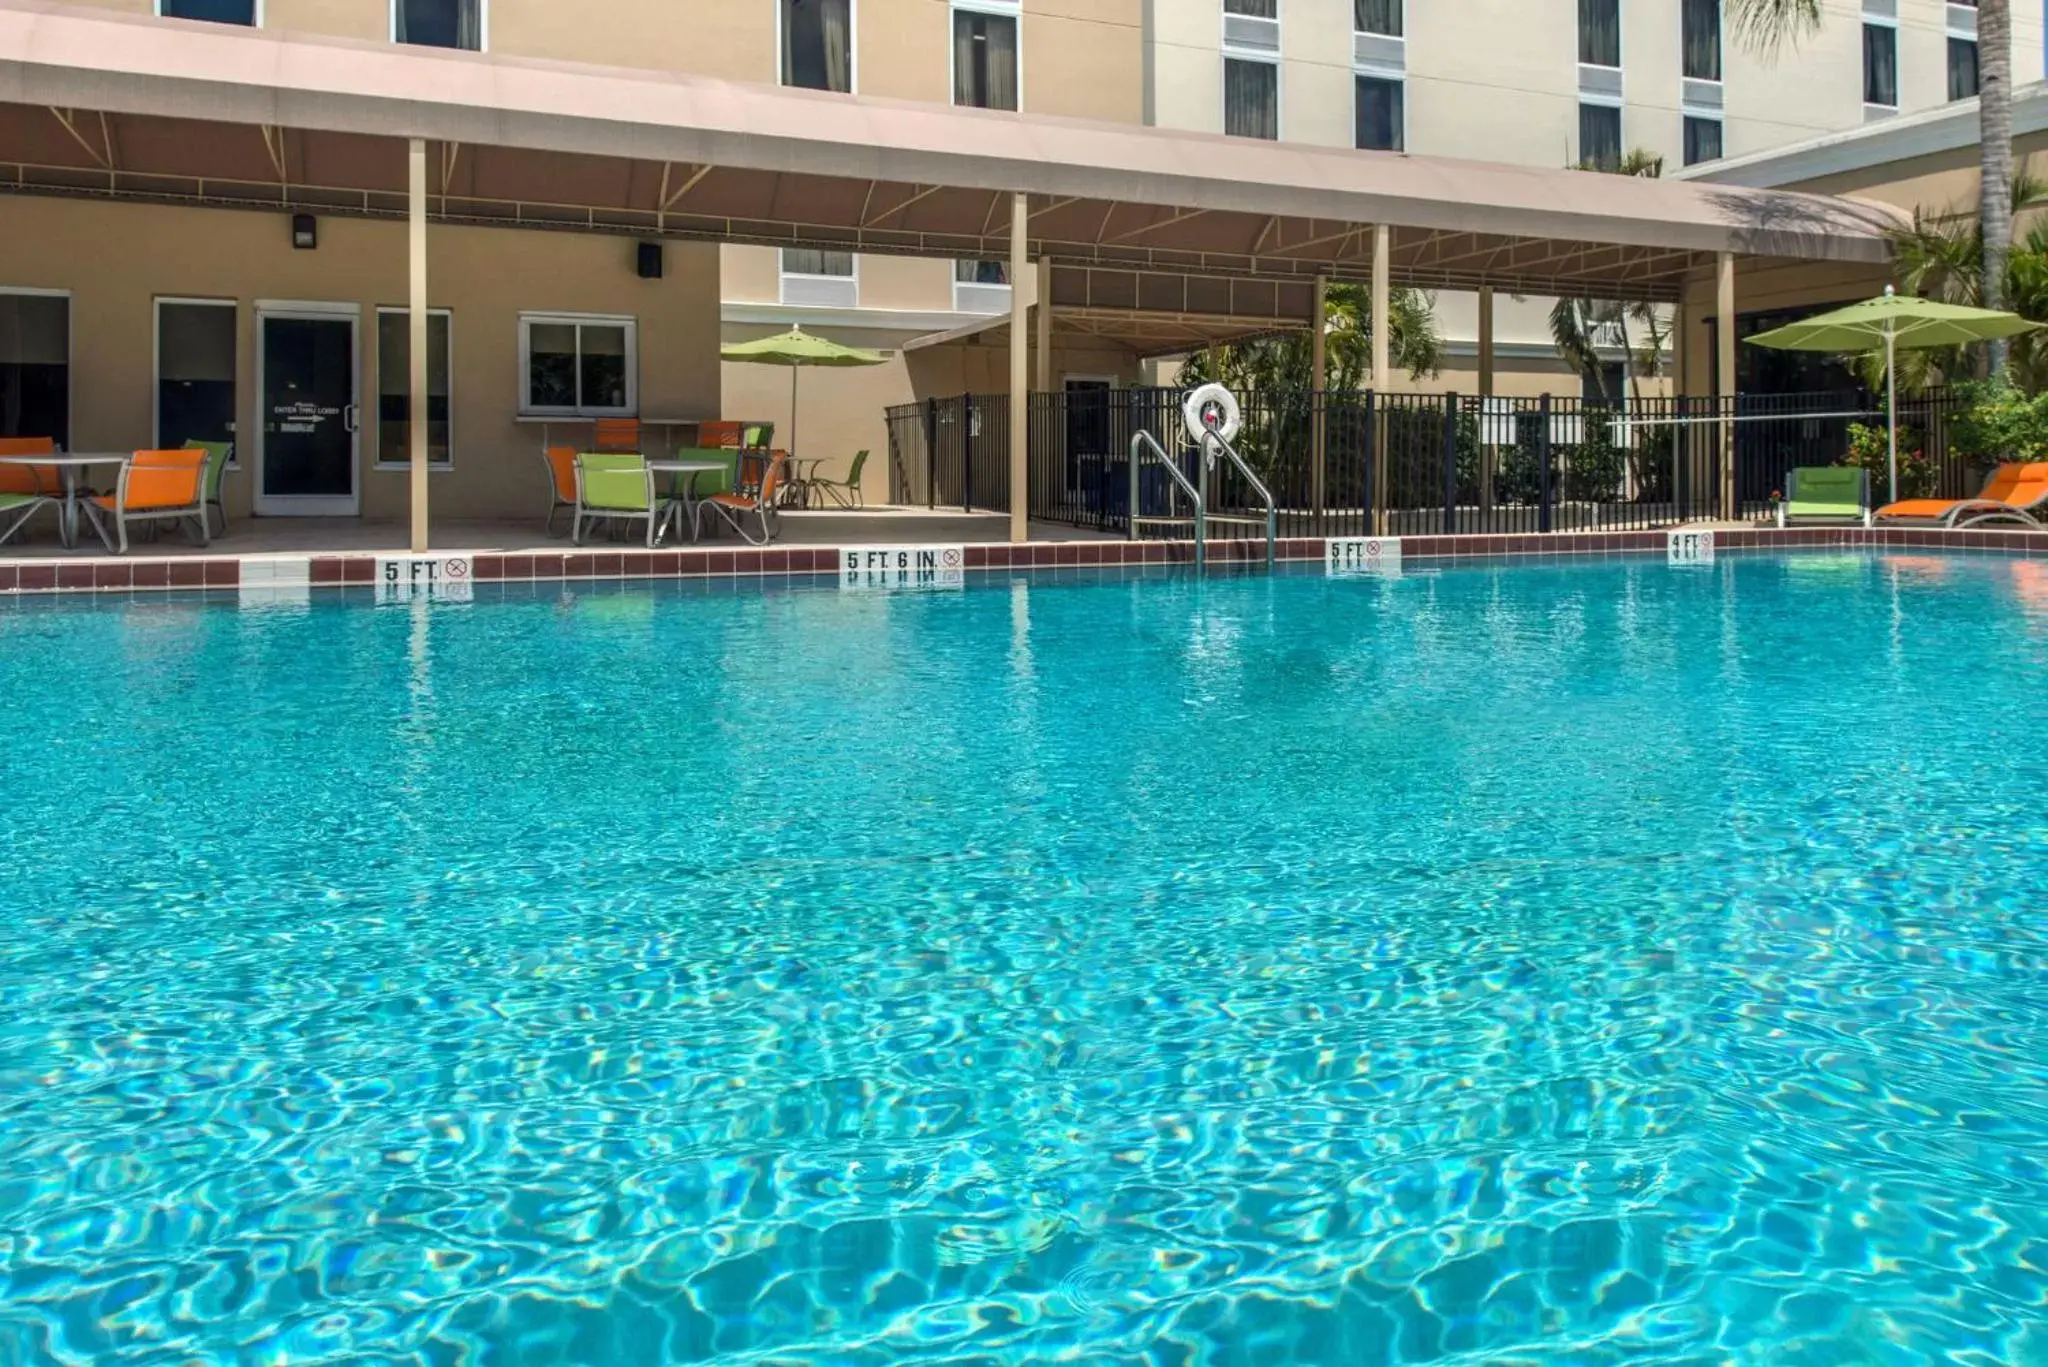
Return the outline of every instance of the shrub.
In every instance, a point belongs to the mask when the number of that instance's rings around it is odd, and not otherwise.
[[[1960,407],[1948,426],[1951,447],[1974,465],[1986,466],[2005,461],[2036,461],[2048,459],[2048,391],[2030,396],[2003,380],[1968,382],[1955,388]]]
[[[1851,423],[1848,427],[1849,450],[1843,464],[1864,469],[1868,474],[1870,492],[1875,499],[1888,500],[1889,468],[1889,440],[1887,427]],[[1927,454],[1921,432],[1914,428],[1902,426],[1898,431],[1898,497],[1902,499],[1930,497],[1937,493],[1937,474],[1934,460]]]

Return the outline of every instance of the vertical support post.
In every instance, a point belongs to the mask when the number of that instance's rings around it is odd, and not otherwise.
[[[1444,508],[1443,513],[1443,530],[1447,535],[1456,533],[1457,481],[1457,434],[1459,414],[1459,400],[1455,391],[1444,395],[1442,443],[1443,483]]]
[[[971,512],[973,508],[973,470],[974,432],[977,416],[973,394],[969,393],[961,395],[961,419],[959,427],[961,434],[961,496],[963,512]]]
[[[1716,344],[1717,358],[1716,394],[1722,420],[1719,426],[1720,480],[1720,517],[1733,521],[1737,515],[1737,489],[1733,416],[1736,403],[1736,359],[1735,266],[1732,252],[1720,252],[1717,261],[1717,314]]]
[[[1052,347],[1053,318],[1052,307],[1052,264],[1050,259],[1042,255],[1036,263],[1035,330],[1036,356],[1036,391],[1043,393],[1052,393],[1054,378]]]
[[[938,401],[936,397],[928,397],[925,403],[924,425],[925,429],[925,466],[928,509],[934,508],[936,500],[936,480],[938,460]]]
[[[1312,525],[1316,534],[1323,535],[1326,511],[1327,433],[1326,400],[1326,318],[1327,278],[1319,275],[1314,282],[1311,328],[1311,382],[1309,386],[1309,400],[1311,408],[1311,471]]]
[[[425,139],[414,137],[409,143],[409,403],[410,549],[423,554],[429,547],[428,390],[428,301],[426,236],[427,164]]]
[[[1372,388],[1376,395],[1384,396],[1390,382],[1390,230],[1386,224],[1375,224],[1373,232],[1373,251],[1370,301]],[[1387,535],[1387,466],[1383,431],[1376,429],[1372,498],[1372,535]],[[1385,417],[1383,404],[1376,415],[1376,421],[1383,425]]]
[[[1496,460],[1492,448],[1492,400],[1495,390],[1495,319],[1493,286],[1485,285],[1478,290],[1478,361],[1477,384],[1480,397],[1477,465],[1477,499],[1482,518],[1490,512],[1494,498],[1494,471]]]
[[[1009,277],[1013,283],[1011,302],[1009,401],[1010,509],[1010,538],[1013,543],[1028,541],[1028,395],[1029,391],[1027,294],[1020,286],[1029,265],[1026,251],[1028,227],[1028,194],[1018,191],[1012,195]]]
[[[1682,300],[1673,306],[1671,326],[1669,333],[1673,353],[1671,366],[1672,394],[1671,406],[1681,421],[1673,424],[1670,455],[1671,466],[1668,475],[1674,518],[1683,518],[1682,486],[1680,473],[1685,459],[1685,425],[1682,420],[1688,380],[1686,364],[1689,350],[1686,343],[1686,309]]]
[[[1540,492],[1539,515],[1539,531],[1547,533],[1553,530],[1553,477],[1551,455],[1552,400],[1550,394],[1546,393],[1539,398],[1539,430],[1537,444]]]

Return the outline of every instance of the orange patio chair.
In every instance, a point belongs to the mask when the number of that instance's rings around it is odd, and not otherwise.
[[[636,418],[606,418],[595,421],[594,446],[600,452],[641,453],[641,422]]]
[[[1949,529],[1970,527],[1986,521],[2009,519],[2038,529],[2042,525],[2032,513],[2048,501],[2048,462],[1999,464],[1977,497],[1966,499],[1914,499],[1899,501],[1878,509],[1873,516],[1876,521],[1927,524]]]
[[[138,451],[122,465],[115,493],[92,497],[81,504],[105,545],[124,554],[128,551],[128,524],[134,522],[191,520],[202,546],[211,544],[205,501],[205,477],[209,454],[203,449]],[[108,525],[111,521],[116,535],[110,535]]]
[[[738,422],[713,421],[700,423],[697,447],[709,449],[737,449],[741,446],[742,424]]]
[[[711,494],[696,505],[699,522],[707,509],[715,511],[750,544],[765,546],[772,542],[777,528],[776,503],[780,495],[786,454],[777,450],[768,461],[756,488],[748,488],[743,484],[736,492]],[[758,520],[759,536],[748,529],[747,520],[750,514]]]
[[[545,463],[549,470],[551,493],[551,503],[545,525],[545,533],[551,536],[553,532],[553,520],[559,510],[567,508],[573,512],[577,504],[576,460],[578,452],[575,447],[557,446],[546,448],[543,453]]]
[[[56,466],[49,466],[0,463],[0,494],[29,495],[54,498],[61,492],[61,475]],[[55,441],[48,437],[0,437],[0,456],[25,456],[55,454]]]

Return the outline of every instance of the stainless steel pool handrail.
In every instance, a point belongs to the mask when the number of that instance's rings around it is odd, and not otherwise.
[[[1130,445],[1129,474],[1128,540],[1138,540],[1140,523],[1156,522],[1165,523],[1182,521],[1177,518],[1149,518],[1140,516],[1139,490],[1140,484],[1139,470],[1143,451],[1148,448],[1190,500],[1194,508],[1195,558],[1198,571],[1204,567],[1206,554],[1206,511],[1202,492],[1187,477],[1157,439],[1148,431],[1141,428],[1134,432]]]
[[[1227,456],[1265,505],[1266,562],[1270,570],[1275,561],[1277,509],[1276,502],[1270,490],[1254,472],[1231,443],[1218,432],[1211,431],[1204,434],[1205,443],[1213,442]],[[1202,462],[1204,473],[1213,455],[1209,457]]]

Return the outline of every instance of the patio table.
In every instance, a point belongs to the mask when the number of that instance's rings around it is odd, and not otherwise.
[[[54,467],[58,469],[62,485],[62,506],[60,512],[60,540],[66,549],[74,548],[77,540],[79,471],[97,465],[119,466],[131,459],[132,453],[58,453],[0,456],[0,464]]]
[[[781,503],[785,506],[796,506],[807,509],[812,506],[812,484],[816,480],[818,469],[833,458],[828,456],[818,457],[791,457],[787,459],[794,472]]]
[[[733,467],[727,462],[702,459],[657,459],[646,462],[648,470],[659,473],[686,474],[690,477],[683,485],[683,498],[672,502],[668,516],[673,519],[679,509],[688,521],[692,543],[698,541],[698,525],[696,510],[700,501],[693,498],[696,475],[729,471]]]

